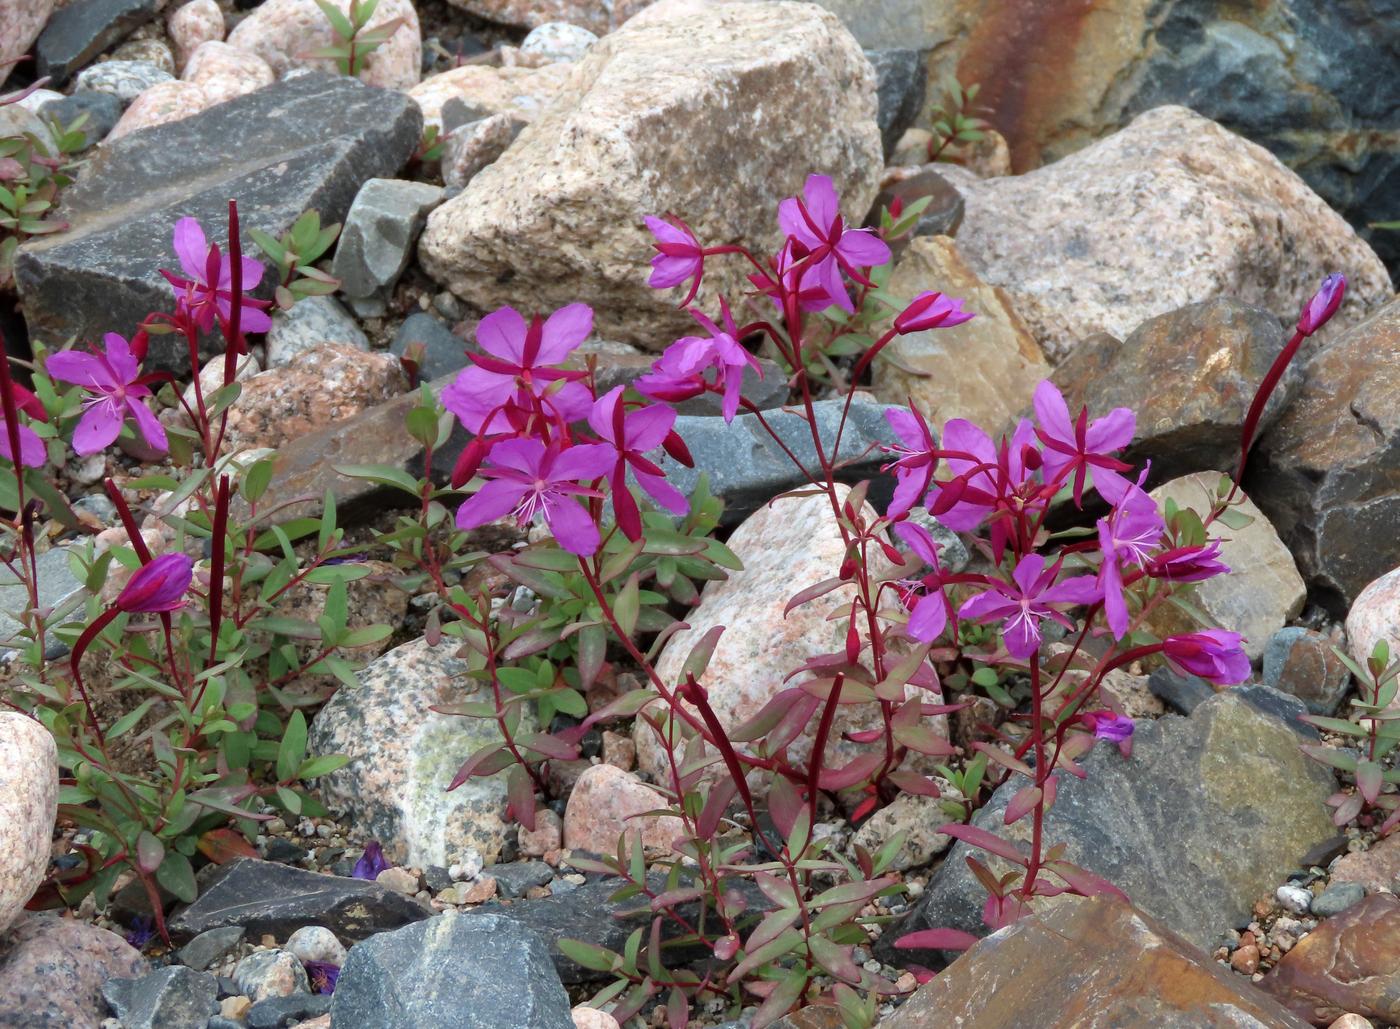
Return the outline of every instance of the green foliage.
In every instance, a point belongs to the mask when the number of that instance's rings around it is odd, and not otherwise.
[[[60,191],[72,183],[77,164],[68,158],[82,149],[86,138],[81,130],[88,117],[84,113],[66,127],[53,122],[49,141],[33,133],[0,137],[0,289],[12,279],[16,247],[26,239],[63,230],[67,224],[51,217],[58,204]]]
[[[247,234],[273,263],[279,277],[274,297],[278,306],[288,311],[295,302],[310,296],[329,295],[339,288],[340,282],[316,264],[335,242],[342,227],[337,223],[322,227],[318,211],[308,210],[299,217],[288,232],[278,239],[259,229],[249,229]]]
[[[335,42],[330,46],[313,50],[313,56],[334,59],[341,74],[358,77],[364,69],[366,58],[386,41],[405,23],[402,17],[383,22],[370,30],[368,26],[378,6],[379,0],[351,0],[347,17],[332,0],[315,0],[331,27]]]
[[[955,147],[981,141],[990,125],[982,116],[990,112],[974,106],[981,84],[972,84],[965,87],[954,79],[946,84],[941,100],[933,106],[931,113],[933,136],[928,145],[928,157],[929,161],[950,160],[955,156],[948,152]]]

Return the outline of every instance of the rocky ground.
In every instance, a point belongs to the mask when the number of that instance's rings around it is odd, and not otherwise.
[[[842,440],[852,480],[879,474],[887,402],[1006,428],[1047,376],[1078,406],[1139,412],[1129,460],[1151,459],[1156,496],[1188,501],[1232,468],[1249,400],[1324,272],[1347,275],[1346,304],[1291,368],[1267,409],[1246,487],[1252,521],[1224,544],[1233,573],[1201,588],[1199,609],[1247,638],[1256,681],[1223,694],[1162,668],[1125,668],[1108,686],[1137,723],[1132,761],[1096,749],[1049,818],[1072,859],[1123,887],[1133,907],[1098,899],[1061,905],[985,940],[920,989],[890,939],[921,927],[979,928],[983,891],[946,835],[938,802],[906,796],[855,826],[836,813],[815,829],[847,853],[908,833],[895,866],[907,892],[870,906],[888,924],[863,959],[911,993],[881,1007],[881,1027],[1400,1025],[1400,842],[1365,818],[1335,827],[1326,804],[1340,780],[1299,745],[1342,745],[1299,716],[1347,714],[1357,686],[1333,646],[1364,662],[1377,640],[1400,641],[1400,306],[1387,267],[1400,245],[1369,223],[1400,217],[1400,19],[1384,0],[1159,3],[1111,13],[996,0],[741,2],[694,0],[381,0],[371,25],[402,21],[354,80],[311,52],[333,41],[314,0],[6,0],[0,11],[0,63],[24,55],[7,88],[46,82],[0,114],[0,138],[87,116],[75,183],[61,197],[65,231],[26,242],[0,295],[0,325],[10,339],[51,344],[129,329],[165,302],[170,226],[188,214],[213,227],[235,196],[246,224],[279,236],[307,209],[345,227],[327,265],[341,289],[280,312],[243,367],[230,444],[277,455],[266,506],[332,491],[356,541],[393,522],[382,489],[337,475],[336,464],[421,464],[422,448],[402,430],[413,396],[401,357],[419,352],[418,377],[438,390],[460,370],[478,318],[501,304],[546,311],[577,300],[593,305],[601,389],[633,381],[688,323],[669,296],[646,288],[647,214],[682,214],[702,237],[774,246],[773,208],[813,171],[832,176],[855,222],[893,197],[931,199],[886,288],[901,303],[930,288],[964,298],[972,323],[895,339],[876,364]],[[352,757],[317,786],[335,818],[272,821],[204,866],[198,900],[172,909],[170,948],[154,936],[146,897],[132,882],[105,911],[22,912],[41,878],[74,863],[86,830],[52,822],[55,751],[46,731],[25,719],[0,720],[0,1027],[617,1027],[610,1015],[581,1006],[602,983],[553,945],[563,936],[619,948],[636,922],[574,855],[611,852],[624,829],[664,853],[674,832],[653,811],[660,755],[644,727],[585,736],[582,761],[550,764],[555,800],[530,833],[506,819],[506,784],[490,777],[444,788],[491,727],[431,710],[463,699],[454,656],[423,639],[429,597],[407,596],[386,564],[351,587],[354,618],[393,625],[392,637],[360,652],[359,689],[332,692],[311,723],[311,752]],[[725,507],[722,534],[746,568],[708,586],[659,660],[673,674],[711,626],[730,627],[705,676],[714,707],[735,723],[763,705],[793,668],[832,645],[822,600],[783,617],[794,586],[834,576],[843,549],[821,501],[771,498],[797,485],[790,465],[746,414],[726,427],[710,397],[697,399],[675,425]],[[993,131],[927,162],[941,76],[982,82]],[[62,468],[61,484],[95,532],[116,524],[98,482],[144,474],[134,459],[98,456]],[[44,605],[56,608],[81,592],[60,538],[39,561]],[[788,395],[776,366],[744,391],[781,428]],[[987,701],[941,727],[956,744],[988,737],[996,708]],[[706,271],[701,301],[742,286],[739,265]],[[589,695],[595,707],[628,688],[631,671],[619,662]],[[691,1024],[738,1029],[752,1012],[714,1007]],[[1000,789],[973,819],[998,830],[1011,794]],[[152,337],[150,364],[179,369],[174,337]],[[787,1029],[836,1026],[827,1008],[786,1017]],[[466,441],[455,435],[433,458],[444,476]],[[0,620],[17,616],[24,597],[0,584]],[[504,527],[480,544],[504,552],[523,540]],[[969,557],[948,532],[945,567]],[[627,1024],[667,1025],[664,1005]]]

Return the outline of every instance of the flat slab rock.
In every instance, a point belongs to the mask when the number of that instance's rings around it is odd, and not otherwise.
[[[1067,844],[1067,858],[1116,884],[1142,910],[1159,919],[1202,950],[1211,950],[1230,928],[1247,924],[1254,900],[1269,894],[1312,846],[1335,835],[1323,802],[1336,786],[1329,771],[1302,755],[1298,733],[1284,719],[1304,713],[1302,702],[1261,686],[1221,693],[1200,704],[1189,718],[1169,715],[1137,726],[1131,759],[1124,759],[1115,748],[1100,744],[1082,761],[1088,779],[1061,776],[1057,803],[1045,820],[1047,841]],[[923,898],[903,921],[887,928],[875,953],[891,963],[927,963],[935,957],[925,952],[894,950],[893,940],[915,930],[948,927],[984,935],[981,913],[986,894],[963,860],[972,850],[957,842],[930,881]],[[1029,833],[1029,817],[1008,829],[1002,825],[1007,804],[1021,783],[1003,784],[974,819],[974,824],[1010,839],[1023,840]],[[991,866],[999,876],[1011,866],[992,857]]]
[[[372,882],[351,878],[324,875],[271,862],[241,858],[220,867],[201,886],[198,898],[169,921],[170,932],[177,940],[186,941],[203,932],[226,926],[243,926],[253,938],[269,932],[281,939],[302,926],[319,925],[329,929],[345,940],[357,940],[431,916],[432,912],[416,901]]]
[[[1033,1026],[1037,1029],[1237,1029],[1268,1026],[1272,1029],[1303,1029],[1309,1024],[1288,1012],[1261,990],[1215,962],[1158,921],[1118,899],[1100,898],[1067,901],[1043,916],[1027,918],[979,942],[880,1024],[881,1029],[1006,1029]]]
[[[173,225],[182,216],[196,216],[211,239],[225,248],[228,199],[238,200],[245,245],[250,227],[281,235],[304,210],[317,209],[324,223],[343,219],[360,186],[369,178],[393,176],[419,142],[422,121],[416,105],[401,93],[366,87],[349,78],[313,73],[286,80],[214,107],[195,116],[137,132],[103,148],[64,199],[60,216],[72,225],[68,231],[41,238],[22,248],[16,263],[16,278],[32,336],[59,345],[70,336],[93,339],[110,330],[129,335],[148,313],[172,308],[172,291],[158,269],[180,268],[170,244]],[[150,352],[152,365],[174,367],[185,346],[172,335],[152,335]],[[270,295],[271,279],[267,276],[260,292]]]

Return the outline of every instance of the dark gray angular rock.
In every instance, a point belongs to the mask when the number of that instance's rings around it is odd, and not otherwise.
[[[35,45],[37,75],[49,77],[53,87],[61,86],[71,74],[101,53],[119,42],[134,30],[154,18],[160,6],[157,0],[73,0],[53,13]]]
[[[1198,705],[1216,694],[1214,688],[1205,680],[1193,675],[1182,675],[1163,665],[1149,675],[1148,684],[1150,691],[1172,710],[1179,714],[1190,715]]]
[[[168,925],[173,936],[186,940],[216,927],[243,926],[252,937],[270,933],[281,939],[305,925],[319,925],[330,929],[344,940],[356,940],[431,916],[431,912],[416,901],[368,881],[324,875],[270,862],[241,858],[219,867],[201,887],[197,901],[178,912]]]
[[[887,160],[893,153],[900,138],[919,116],[923,106],[927,81],[927,71],[923,54],[918,49],[895,49],[866,50],[865,54],[875,70],[877,78],[877,122],[880,129],[884,154]]]
[[[1335,713],[1349,686],[1350,674],[1344,662],[1336,655],[1328,638],[1304,627],[1289,626],[1276,632],[1265,646],[1262,663],[1262,677],[1265,684],[1302,700],[1311,714],[1329,716]]]
[[[1137,726],[1131,760],[1110,747],[1097,746],[1083,762],[1087,779],[1061,775],[1057,802],[1046,818],[1045,840],[1068,845],[1066,858],[1106,878],[1125,891],[1136,906],[1162,920],[1208,954],[1230,928],[1246,925],[1256,898],[1268,894],[1310,848],[1335,834],[1322,802],[1336,787],[1332,774],[1301,754],[1299,735],[1262,705],[1297,718],[1303,711],[1302,702],[1262,687],[1271,697],[1228,691],[1203,702],[1189,718],[1170,716]],[[957,842],[910,914],[884,931],[875,954],[895,964],[930,961],[932,954],[893,949],[894,940],[911,931],[945,926],[983,935],[981,912],[986,893],[963,860],[973,850]],[[1004,783],[974,818],[975,825],[1019,841],[1029,832],[1030,818],[1004,828],[1002,819],[1010,798],[1024,782]],[[993,857],[993,874],[1002,875],[1011,866]]]
[[[501,896],[509,898],[523,895],[528,888],[549,884],[554,877],[553,869],[543,861],[522,861],[492,865],[487,873],[496,879],[498,892]]]
[[[330,995],[295,993],[288,996],[267,998],[253,1005],[248,1011],[245,1019],[248,1029],[281,1029],[324,1014],[330,1010],[332,999]]]
[[[311,73],[287,79],[179,121],[142,130],[103,148],[64,199],[62,215],[71,228],[27,245],[17,259],[16,277],[32,337],[57,344],[71,336],[93,339],[110,330],[129,335],[148,313],[172,307],[172,291],[158,269],[179,267],[170,245],[174,223],[182,216],[196,216],[212,240],[225,247],[228,199],[237,199],[247,248],[247,229],[257,228],[279,237],[305,209],[318,209],[324,223],[343,219],[359,187],[369,178],[394,174],[412,152],[421,134],[421,113],[405,94],[367,87],[348,77]],[[186,360],[183,341],[167,335],[151,337],[150,365],[177,368]],[[266,275],[258,294],[269,295],[274,282]]]
[[[1311,913],[1320,918],[1328,918],[1339,914],[1363,900],[1365,896],[1365,887],[1359,882],[1343,882],[1330,885],[1314,898],[1311,907]]]
[[[114,95],[107,93],[79,91],[65,98],[48,102],[40,110],[44,118],[58,121],[65,129],[81,115],[86,114],[87,118],[81,129],[84,134],[85,146],[90,147],[101,141],[112,129],[120,117],[123,109],[122,102]]]
[[[136,979],[109,978],[102,986],[102,996],[126,1029],[182,1029],[193,1026],[203,1026],[208,1017],[218,1012],[218,985],[214,975],[173,964]]]
[[[188,967],[201,971],[206,970],[225,956],[242,941],[247,931],[241,926],[227,926],[208,930],[201,933],[186,944],[176,954],[181,963]]]
[[[501,1029],[574,1029],[569,998],[552,966],[547,947],[537,936],[508,919],[486,915],[470,917],[449,913],[392,932],[382,933],[352,947],[338,980],[331,1007],[332,1024],[380,1029]]]

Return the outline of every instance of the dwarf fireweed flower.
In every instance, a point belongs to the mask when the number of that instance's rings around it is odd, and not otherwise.
[[[901,522],[895,526],[894,532],[932,569],[932,574],[906,584],[900,595],[909,609],[908,633],[920,642],[931,643],[941,635],[946,627],[948,614],[948,602],[942,590],[942,570],[935,541],[925,528],[909,522]]]
[[[997,446],[982,429],[964,419],[951,419],[945,424],[942,445],[945,460],[954,477],[947,481],[933,483],[937,492],[925,498],[925,505],[944,525],[957,531],[973,531],[987,520],[994,554],[998,562],[1009,540],[1013,538],[1017,519],[1036,519],[1049,502],[1036,470],[1040,457],[1031,423],[1023,418],[1010,437]]]
[[[586,416],[593,398],[581,380],[585,373],[558,368],[588,336],[592,329],[593,311],[587,304],[567,305],[543,320],[537,316],[528,323],[518,311],[506,306],[482,318],[475,335],[484,354],[467,354],[473,366],[465,368],[442,393],[442,402],[468,430],[477,435],[500,433],[523,427],[535,410],[543,411],[552,422],[566,423]]]
[[[1240,634],[1222,629],[1208,629],[1193,633],[1169,637],[1162,643],[1162,652],[1169,665],[1180,674],[1195,675],[1218,685],[1234,685],[1248,680],[1251,669],[1250,662],[1242,647]]]
[[[309,960],[303,962],[312,989],[316,994],[327,995],[333,994],[341,971],[340,966],[325,961]]]
[[[1340,306],[1344,298],[1346,285],[1345,277],[1339,274],[1328,274],[1317,292],[1303,308],[1297,326],[1297,331],[1305,336],[1309,336],[1316,332],[1331,319]]]
[[[26,467],[34,468],[42,466],[47,461],[47,450],[42,438],[33,430],[23,424],[16,424],[20,451],[20,463]],[[15,456],[11,448],[7,422],[0,416],[0,455],[15,463]]]
[[[886,420],[901,442],[894,445],[882,445],[881,449],[888,453],[900,455],[896,460],[882,467],[882,471],[893,471],[896,478],[896,487],[888,509],[891,518],[907,513],[929,489],[937,463],[937,445],[927,421],[916,409],[890,408],[885,411]]]
[[[1108,517],[1097,521],[1098,542],[1103,557],[1098,576],[1098,583],[1103,599],[1106,619],[1115,639],[1121,639],[1128,630],[1129,614],[1124,592],[1122,573],[1124,568],[1145,563],[1166,529],[1155,501],[1138,487],[1130,485]]]
[[[132,417],[140,434],[153,450],[163,452],[169,448],[164,428],[142,401],[152,393],[139,376],[139,363],[124,338],[114,332],[104,335],[105,352],[91,354],[74,351],[63,351],[45,358],[45,369],[52,378],[82,386],[91,394],[84,402],[84,409],[73,435],[74,450],[81,455],[92,454],[103,449],[116,440],[128,415]]]
[[[374,881],[380,873],[387,869],[389,865],[383,854],[381,843],[376,840],[372,840],[367,843],[361,856],[353,867],[352,872],[353,877],[370,881]]]
[[[1134,719],[1106,710],[1085,713],[1083,717],[1092,727],[1095,737],[1118,743],[1124,742],[1132,737],[1134,730]]]
[[[1134,413],[1126,408],[1117,408],[1102,418],[1089,422],[1087,408],[1071,423],[1067,405],[1059,389],[1049,380],[1043,380],[1034,392],[1033,405],[1040,424],[1036,434],[1043,445],[1044,474],[1047,481],[1063,481],[1068,474],[1073,473],[1073,494],[1076,506],[1082,507],[1082,494],[1087,472],[1092,471],[1094,488],[1110,504],[1118,503],[1130,484],[1119,472],[1129,469],[1128,465],[1109,455],[1127,446],[1133,438],[1136,422]]]
[[[115,606],[122,611],[129,613],[156,613],[176,610],[184,604],[184,595],[191,583],[193,575],[193,559],[182,553],[170,553],[156,557],[136,571],[116,599]]]
[[[1078,576],[1056,583],[1060,568],[1058,563],[1047,567],[1044,555],[1030,553],[1021,558],[1013,571],[1011,583],[992,581],[988,590],[965,601],[959,611],[960,617],[982,622],[1003,620],[1002,632],[1008,654],[1019,660],[1025,660],[1038,649],[1041,640],[1040,621],[1049,617],[1071,629],[1074,622],[1052,605],[1076,605],[1088,603],[1098,598],[1098,587],[1093,576]]]
[[[1212,539],[1205,545],[1173,548],[1155,555],[1144,567],[1150,577],[1181,583],[1202,581],[1230,571],[1229,567],[1219,560],[1222,542],[1218,539]]]
[[[557,443],[547,447],[537,439],[519,438],[501,441],[492,448],[489,464],[482,467],[479,474],[490,479],[476,494],[464,502],[457,512],[456,523],[461,530],[474,528],[511,513],[522,526],[541,519],[563,549],[580,556],[592,556],[601,541],[596,523],[574,498],[579,496],[600,497],[599,491],[580,484],[580,480],[595,480],[608,474],[616,464],[616,449],[605,444],[586,444],[563,448]]]
[[[898,333],[907,334],[937,328],[950,328],[968,321],[975,317],[974,313],[961,309],[962,299],[951,299],[938,292],[926,291],[921,293],[895,318],[894,325]]]
[[[653,405],[626,413],[622,398],[626,387],[618,386],[596,402],[588,416],[589,426],[616,451],[616,462],[608,474],[617,523],[629,540],[641,539],[641,519],[636,503],[627,486],[626,476],[629,465],[638,484],[659,505],[675,514],[683,516],[690,510],[687,500],[677,489],[666,482],[663,470],[644,455],[661,446],[670,433],[676,418],[675,410],[662,405]]]
[[[762,370],[757,361],[737,340],[737,328],[727,304],[722,304],[723,329],[702,313],[692,309],[691,314],[710,334],[706,337],[686,337],[676,340],[652,366],[652,370],[638,379],[634,386],[645,396],[668,402],[677,402],[710,391],[722,394],[722,413],[727,423],[732,422],[740,402],[743,375],[746,368],[751,368],[762,378]],[[705,378],[713,371],[713,380]]]
[[[173,236],[173,246],[184,274],[183,278],[161,268],[161,273],[175,289],[178,310],[203,332],[212,331],[216,317],[229,321],[233,310],[232,263],[224,258],[216,244],[210,245],[202,228],[196,219],[187,216],[176,223]],[[244,332],[266,332],[272,323],[265,309],[269,303],[241,296],[236,299],[241,309],[240,324]],[[252,258],[241,257],[242,289],[246,292],[257,287],[265,271],[264,264]]]
[[[687,307],[698,292],[703,274],[704,252],[688,225],[679,219],[666,220],[649,216],[643,220],[657,241],[653,245],[658,252],[651,262],[653,271],[648,281],[650,287],[660,289],[669,288],[682,284],[688,279],[693,279],[689,292],[678,306]]]
[[[860,270],[888,263],[891,256],[890,248],[870,229],[850,229],[840,212],[839,198],[829,177],[815,174],[807,177],[802,196],[784,199],[778,207],[778,224],[790,241],[789,256],[802,268],[801,275],[805,286],[809,277],[821,286],[834,302],[849,313],[854,313],[854,306],[840,275],[841,269],[864,286],[870,283]]]

